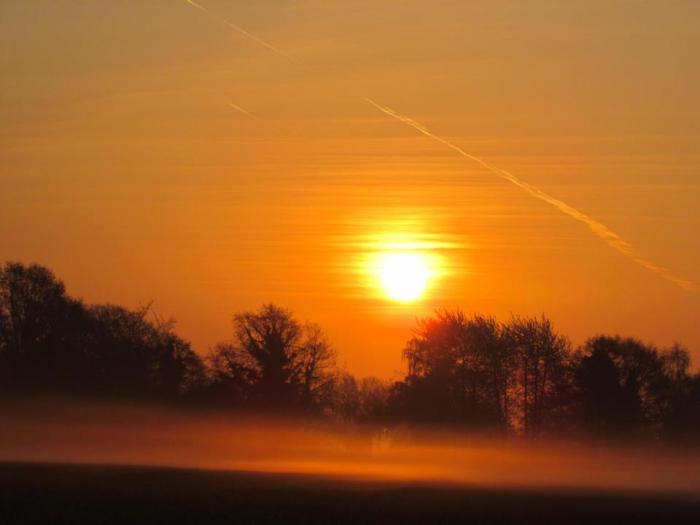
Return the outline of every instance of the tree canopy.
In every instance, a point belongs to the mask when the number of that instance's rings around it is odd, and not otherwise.
[[[614,335],[594,335],[577,348],[544,317],[513,317],[505,322],[484,315],[444,310],[422,321],[402,352],[406,365],[405,376],[393,382],[370,378],[358,378],[336,366],[336,351],[320,326],[297,318],[291,311],[274,304],[234,314],[230,340],[219,343],[203,357],[175,332],[175,321],[160,319],[149,306],[133,309],[111,304],[90,305],[68,294],[63,283],[46,267],[9,262],[0,268],[0,389],[5,396],[60,395],[125,398],[213,408],[315,413],[354,422],[381,425],[403,424],[460,427],[535,438],[544,436],[580,434],[605,439],[645,439],[696,442],[700,435],[700,374],[691,372],[690,352],[678,343],[662,349],[633,338]]]

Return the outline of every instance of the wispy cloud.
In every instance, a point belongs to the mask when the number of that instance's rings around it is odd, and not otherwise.
[[[236,24],[218,15],[214,14],[211,10],[192,0],[185,0],[185,2],[192,6],[219,20],[228,27],[232,29],[245,37],[259,45],[292,62],[297,62],[294,58],[268,42],[253,34]]]
[[[561,200],[550,195],[535,186],[524,181],[507,171],[494,166],[479,158],[468,153],[458,146],[435,134],[422,124],[387,107],[379,104],[372,99],[364,98],[367,102],[383,113],[415,129],[421,133],[446,146],[460,155],[473,161],[492,173],[520,188],[532,196],[547,203],[566,215],[586,225],[593,233],[604,241],[612,248],[630,259],[640,266],[689,291],[700,291],[700,285],[677,275],[670,270],[651,261],[639,255],[629,242],[624,239],[605,225]]]

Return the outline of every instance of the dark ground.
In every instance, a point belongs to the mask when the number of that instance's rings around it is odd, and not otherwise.
[[[251,524],[256,523],[431,523],[595,523],[700,523],[700,498],[687,495],[479,489],[382,483],[359,483],[308,476],[186,470],[164,468],[23,464],[0,464],[0,524],[37,523],[55,524],[66,523],[116,524],[223,523]]]

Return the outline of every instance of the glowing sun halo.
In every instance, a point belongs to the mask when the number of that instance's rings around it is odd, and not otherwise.
[[[419,299],[424,293],[432,274],[427,258],[423,254],[407,252],[393,252],[381,254],[378,261],[378,273],[381,285],[386,296],[394,301],[407,302]]]

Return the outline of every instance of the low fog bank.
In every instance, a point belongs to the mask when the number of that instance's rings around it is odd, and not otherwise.
[[[311,474],[349,479],[474,485],[488,487],[539,487],[613,489],[700,494],[700,453],[696,450],[676,450],[648,447],[616,447],[547,441],[530,442],[498,439],[458,432],[430,432],[406,428],[363,427],[310,419],[177,411],[151,406],[130,406],[126,404],[46,400],[0,403],[0,462],[48,462],[147,465],[226,470]]]
[[[434,315],[418,322],[417,329],[403,347],[405,371],[390,381],[372,377],[357,377],[340,366],[335,346],[317,323],[301,320],[285,307],[268,303],[255,310],[234,312],[231,335],[204,355],[196,353],[189,342],[176,333],[174,321],[162,319],[146,307],[135,310],[112,304],[87,304],[67,293],[64,285],[47,267],[9,262],[0,267],[0,399],[61,396],[161,404],[185,410],[271,412],[278,414],[304,414],[335,421],[340,420],[393,428],[400,422],[412,426],[464,428],[541,442],[543,437],[559,439],[585,435],[590,439],[693,446],[700,442],[700,373],[692,365],[690,351],[679,343],[664,348],[627,336],[598,333],[576,348],[546,317],[512,317],[506,321],[458,309],[436,311]],[[396,431],[388,438],[396,447]]]

